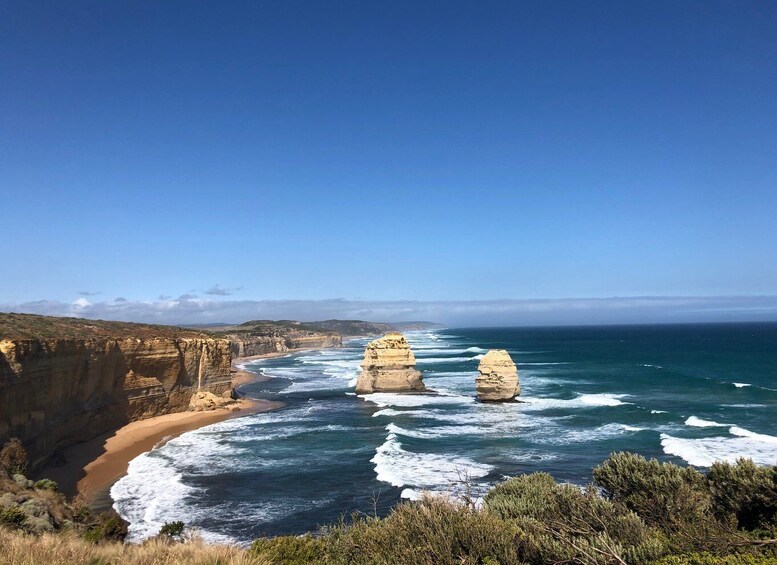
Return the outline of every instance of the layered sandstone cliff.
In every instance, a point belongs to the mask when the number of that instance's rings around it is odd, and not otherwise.
[[[362,371],[357,379],[356,394],[363,394],[375,392],[410,391],[420,392],[426,390],[422,380],[422,375],[415,367],[415,358],[404,335],[397,332],[392,332],[387,334],[382,338],[370,342],[365,349],[364,359],[361,365]]]
[[[479,375],[476,379],[477,398],[482,401],[508,401],[514,399],[520,392],[517,368],[507,351],[502,349],[488,351],[484,356],[478,367]]]
[[[231,351],[234,358],[247,357],[272,353],[284,353],[298,349],[317,349],[337,347],[342,346],[342,338],[338,335],[319,334],[311,335],[299,335],[295,334],[285,335],[281,333],[279,335],[269,336],[255,336],[244,334],[227,334],[223,336],[231,342]]]
[[[215,339],[202,333],[177,329],[114,323],[78,321],[69,326],[61,319],[55,319],[53,328],[45,322],[52,319],[36,316],[0,315],[0,377],[0,443],[11,437],[20,437],[29,453],[33,466],[40,465],[62,448],[116,429],[131,421],[167,413],[187,410],[193,393],[201,389],[219,395],[231,387],[231,358],[229,340]],[[9,327],[9,317],[17,323]]]
[[[316,349],[338,347],[342,346],[342,336],[334,331],[330,331],[313,324],[286,320],[277,321],[261,320],[254,320],[239,325],[220,327],[214,331],[214,335],[230,340],[232,354],[234,358],[248,357],[273,353],[283,353],[300,349]]]

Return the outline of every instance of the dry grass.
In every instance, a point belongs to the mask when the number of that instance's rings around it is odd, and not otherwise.
[[[172,326],[107,321],[65,317],[58,317],[12,313],[0,313],[0,339],[78,339],[163,338],[195,338],[212,337],[208,332]]]
[[[159,539],[149,540],[141,545],[123,544],[115,541],[97,545],[89,543],[76,535],[60,534],[50,534],[35,536],[0,528],[0,563],[7,565],[74,565],[78,564],[107,565],[177,565],[181,564],[204,565],[269,565],[270,562],[259,556],[254,556],[242,549],[234,546],[218,545],[209,545],[198,539],[194,539],[184,543],[176,543]]]

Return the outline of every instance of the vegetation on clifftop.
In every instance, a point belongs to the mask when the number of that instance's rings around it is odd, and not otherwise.
[[[59,339],[152,338],[195,338],[212,337],[206,332],[174,326],[83,319],[79,318],[45,316],[30,314],[0,313],[0,339]]]
[[[329,320],[314,322],[302,322],[290,320],[256,320],[234,325],[194,325],[186,327],[86,319],[13,313],[0,313],[0,339],[89,339],[112,338],[177,338],[226,337],[231,334],[244,334],[248,336],[275,336],[293,333],[302,333],[347,336],[362,336],[377,335],[396,330],[420,329],[440,326],[430,322],[409,322],[397,324],[377,323],[358,320]]]
[[[107,540],[96,543],[71,528],[34,537],[13,521],[0,528],[0,562],[16,564],[53,563],[149,564],[153,563],[290,564],[358,564],[499,565],[538,564],[777,565],[777,467],[758,467],[748,460],[715,464],[707,473],[626,453],[617,453],[594,470],[594,484],[584,488],[556,483],[550,475],[538,473],[515,477],[492,488],[481,505],[437,496],[400,504],[386,517],[355,515],[314,535],[277,537],[256,540],[249,549],[205,545],[179,523],[167,524],[159,536],[140,545],[125,545]]]

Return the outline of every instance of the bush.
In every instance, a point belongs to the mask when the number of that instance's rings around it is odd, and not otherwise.
[[[268,560],[272,563],[282,563],[286,565],[306,565],[310,563],[317,563],[323,561],[323,543],[309,535],[303,536],[282,536],[271,538],[263,538],[255,540],[251,546],[250,553]]]
[[[16,506],[0,506],[0,525],[5,525],[14,528],[21,528],[27,516],[21,509]]]
[[[98,515],[97,519],[87,530],[83,535],[84,539],[93,543],[98,543],[106,541],[123,541],[126,537],[128,531],[126,522],[113,510],[109,510]]]
[[[34,483],[34,489],[47,490],[57,492],[58,490],[58,486],[56,482],[49,479],[42,479]]]
[[[27,453],[23,446],[22,442],[17,438],[10,438],[0,451],[0,464],[10,476],[17,474],[25,475],[27,470],[28,461],[27,457]]]
[[[603,489],[603,493],[609,500],[622,505],[636,513],[649,526],[658,528],[667,536],[671,550],[680,553],[698,551],[722,551],[732,543],[735,536],[735,526],[731,523],[717,520],[714,513],[714,500],[709,490],[707,477],[694,468],[677,466],[671,463],[662,463],[654,459],[648,460],[639,455],[628,453],[616,453],[593,470],[594,482]]]
[[[535,473],[514,478],[494,487],[485,498],[486,509],[492,514],[515,524],[519,531],[516,540],[518,555],[522,561],[537,564],[552,562],[595,563],[646,563],[661,556],[665,551],[663,539],[658,532],[647,527],[636,514],[599,496],[592,487],[582,490],[574,486],[557,484],[549,474]]]
[[[690,518],[703,516],[711,511],[712,501],[706,487],[706,480],[703,474],[690,467],[682,467],[669,463],[662,463],[654,459],[648,460],[639,455],[628,453],[615,453],[599,466],[593,469],[594,482],[603,489],[603,494],[609,499],[623,504],[638,515],[649,524],[668,530],[685,523]]]
[[[514,542],[516,531],[514,526],[486,512],[440,498],[427,497],[418,502],[400,504],[384,519],[356,517],[350,526],[340,523],[323,539],[325,562],[349,564],[379,564],[398,563],[440,565],[491,563],[511,565],[520,563]]]
[[[174,521],[165,523],[160,530],[158,535],[179,541],[182,541],[185,527],[184,522],[180,521]]]
[[[80,524],[88,524],[92,519],[92,512],[83,496],[80,494],[73,498],[71,504],[73,521]]]
[[[714,463],[707,476],[715,514],[718,519],[725,522],[735,521],[738,528],[750,531],[757,530],[771,530],[777,528],[777,467],[758,467],[751,460],[741,459],[734,465],[727,463]]]

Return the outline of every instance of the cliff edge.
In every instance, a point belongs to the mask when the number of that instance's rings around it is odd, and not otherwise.
[[[200,390],[219,395],[231,388],[231,354],[229,341],[196,331],[173,327],[98,321],[19,314],[0,314],[0,444],[11,437],[19,437],[27,448],[33,468],[39,467],[62,448],[114,430],[132,421],[168,413],[188,410],[192,394]]]

